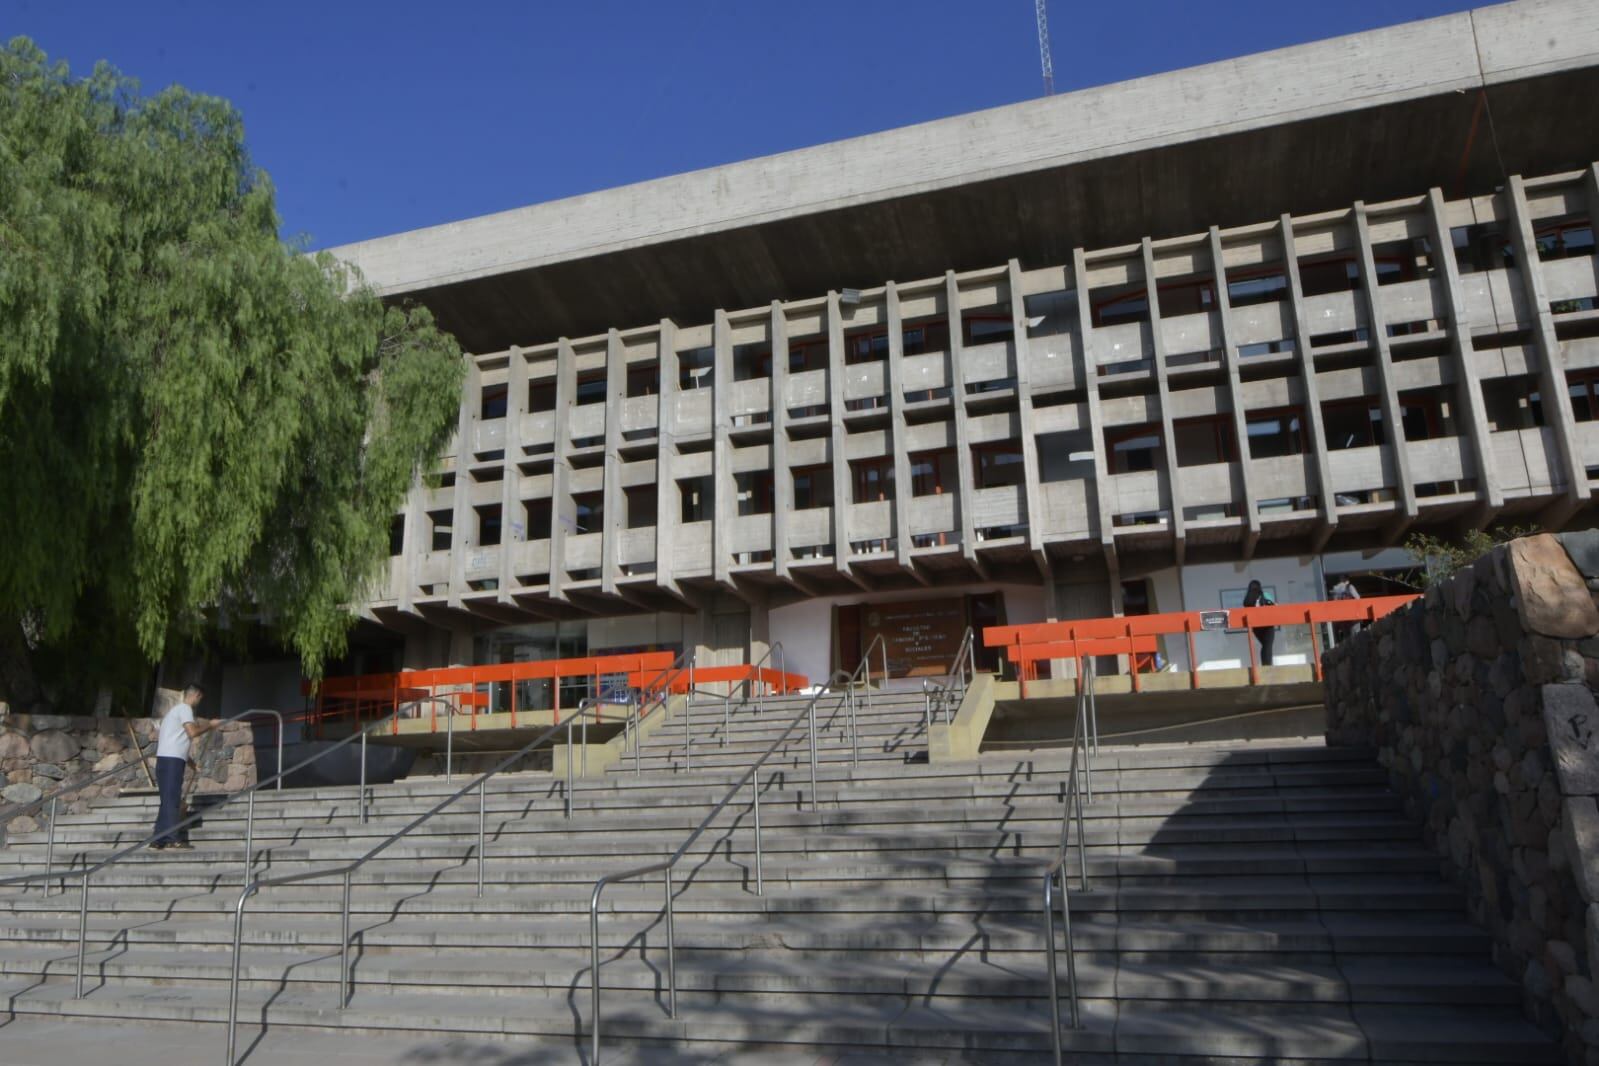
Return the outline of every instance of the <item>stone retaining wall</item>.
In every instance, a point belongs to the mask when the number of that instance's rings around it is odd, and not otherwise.
[[[1563,1040],[1571,1063],[1599,1066],[1599,996],[1593,968],[1599,963],[1599,716],[1594,696],[1599,676],[1599,530],[1524,538],[1493,550],[1410,605],[1336,647],[1325,658],[1328,743],[1373,748],[1410,815],[1421,822],[1445,872],[1465,891],[1472,918],[1493,933],[1496,961],[1522,985],[1528,1015]]]
[[[99,784],[89,786],[68,797],[59,813],[77,813],[88,809],[98,800],[119,795],[124,788],[149,788],[149,779],[135,764],[142,755],[153,772],[159,720],[47,715],[7,715],[0,718],[0,841],[6,832],[34,832],[43,826],[47,811],[8,818],[7,809],[28,804],[61,786],[125,764],[129,769]],[[239,791],[256,782],[255,755],[250,724],[237,721],[195,741],[194,752],[200,769],[190,771],[185,788],[199,794]]]

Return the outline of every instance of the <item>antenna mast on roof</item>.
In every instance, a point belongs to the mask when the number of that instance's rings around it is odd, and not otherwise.
[[[1052,59],[1047,19],[1047,0],[1035,0],[1035,7],[1044,90],[1046,96],[1054,95],[1054,85]]]

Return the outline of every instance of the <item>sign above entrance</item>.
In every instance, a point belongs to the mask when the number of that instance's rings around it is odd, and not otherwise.
[[[1229,614],[1227,610],[1200,611],[1201,630],[1224,630],[1228,629]]]
[[[967,622],[964,599],[950,598],[866,605],[863,609],[863,646],[869,646],[879,634],[884,638],[887,651],[889,675],[895,677],[943,675],[949,670],[959,650]]]

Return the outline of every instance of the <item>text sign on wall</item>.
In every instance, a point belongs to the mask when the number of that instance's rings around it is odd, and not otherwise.
[[[885,639],[891,677],[945,675],[959,650],[966,625],[966,614],[963,599],[954,598],[869,605],[864,608],[863,644],[869,646],[879,634]],[[881,670],[875,651],[871,667],[874,671]]]
[[[1200,612],[1201,630],[1224,630],[1228,629],[1229,612],[1225,610],[1215,610]]]

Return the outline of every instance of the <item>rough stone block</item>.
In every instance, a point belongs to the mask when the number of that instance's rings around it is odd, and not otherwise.
[[[61,730],[48,730],[34,735],[31,740],[32,753],[40,762],[59,764],[74,758],[78,755],[82,747],[76,738]]]
[[[1562,816],[1565,852],[1580,894],[1585,902],[1591,904],[1599,901],[1599,807],[1591,796],[1567,797],[1563,805]]]
[[[109,753],[95,763],[92,768],[93,773],[102,773],[110,770],[122,763],[122,757],[120,753]]]
[[[1599,632],[1599,612],[1581,574],[1560,541],[1549,533],[1515,540],[1508,547],[1517,608],[1524,628],[1530,632],[1561,639],[1581,639]]]
[[[1599,796],[1599,708],[1590,689],[1585,685],[1547,684],[1542,689],[1543,719],[1561,791],[1568,796]]]
[[[66,774],[62,767],[51,763],[36,763],[33,768],[33,773],[36,778],[44,778],[54,781],[59,781],[65,778]]]
[[[1555,969],[1564,975],[1570,975],[1578,973],[1579,967],[1575,948],[1569,943],[1560,940],[1550,941],[1546,948],[1546,952]]]
[[[0,759],[15,759],[28,757],[31,753],[31,746],[28,738],[21,733],[13,732],[0,733]]]
[[[40,788],[30,783],[14,783],[0,791],[0,799],[4,799],[9,804],[21,804],[30,803],[42,797],[43,793]]]
[[[1589,529],[1564,532],[1557,535],[1573,564],[1583,577],[1589,579],[1599,579],[1599,529]]]

